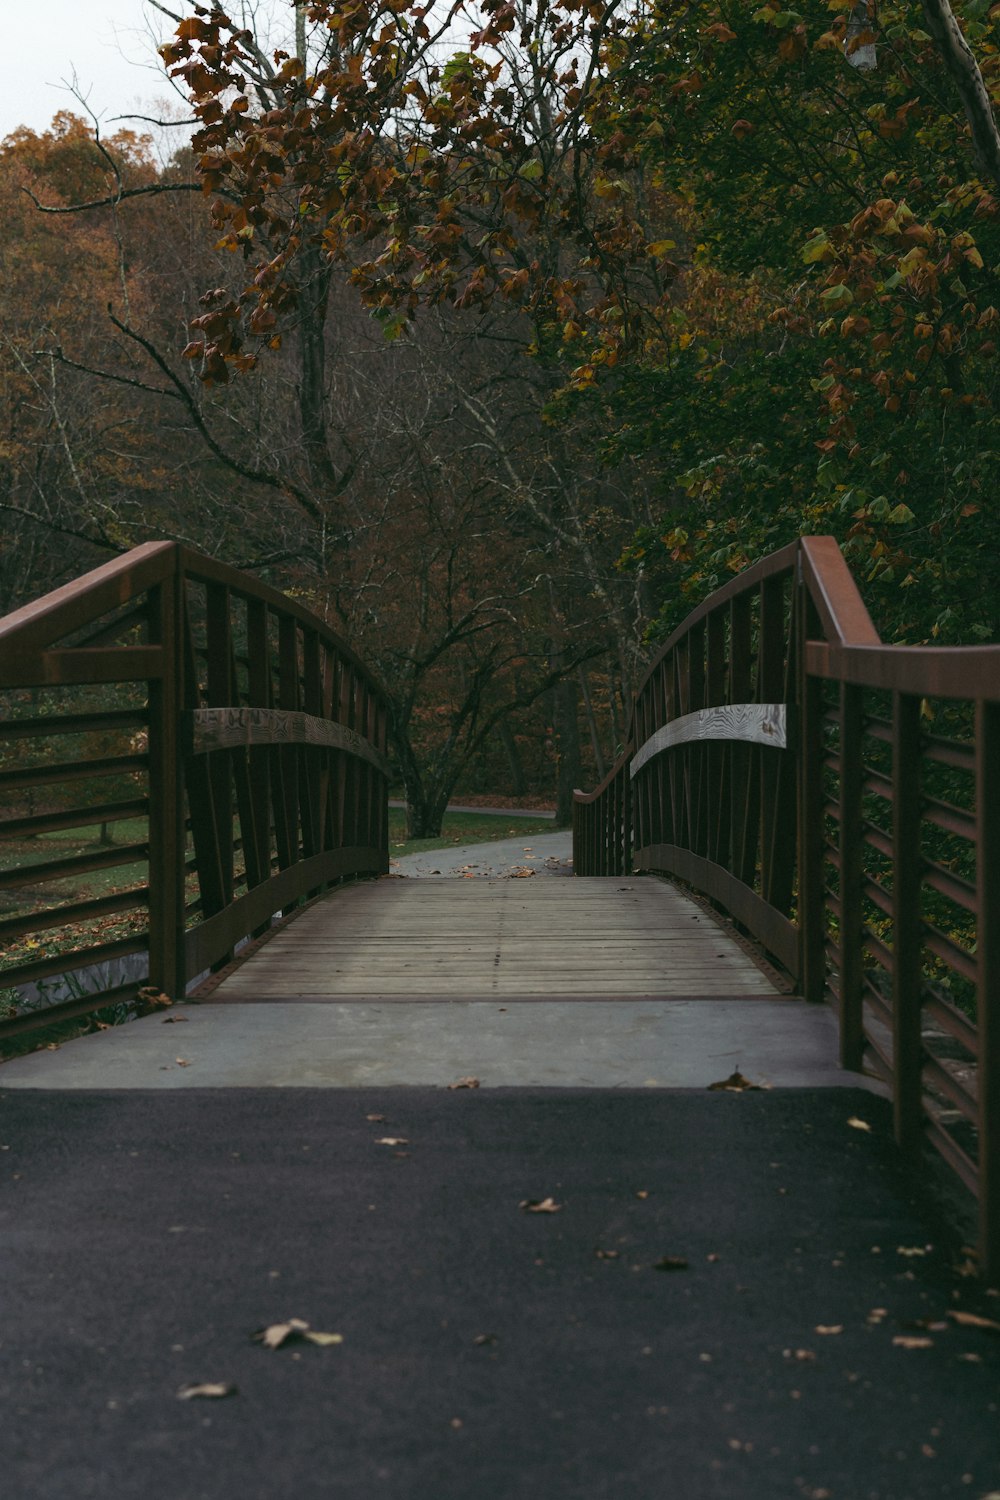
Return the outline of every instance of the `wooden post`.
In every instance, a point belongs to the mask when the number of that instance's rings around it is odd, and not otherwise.
[[[977,938],[977,994],[980,1222],[979,1255],[981,1273],[992,1285],[1000,1285],[1000,800],[997,796],[997,779],[1000,768],[1000,702],[978,702],[976,724],[977,879],[979,907]]]
[[[893,962],[892,985],[893,1019],[893,1092],[895,1135],[900,1148],[911,1157],[918,1152],[922,1136],[921,945],[921,757],[920,698],[895,692],[893,696]]]
[[[183,694],[183,658],[181,640],[184,582],[177,548],[174,553],[173,568],[168,577],[150,593],[150,640],[163,651],[163,676],[149,683],[149,982],[172,998],[183,997],[186,988],[184,863],[185,851],[183,760],[181,737]]]
[[[813,622],[806,590],[800,585],[796,591],[798,597],[796,627],[799,633],[798,790],[798,828],[797,855],[799,882],[799,976],[804,999],[814,1003],[823,1002],[826,989],[825,918],[823,865],[823,692],[821,680],[809,676],[806,667],[806,645]]]
[[[840,820],[839,843],[840,867],[840,1059],[842,1068],[860,1072],[864,1050],[862,971],[862,882],[864,873],[862,809],[862,689],[842,682],[840,690]]]

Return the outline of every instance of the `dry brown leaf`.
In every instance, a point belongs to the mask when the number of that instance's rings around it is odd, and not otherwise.
[[[637,1190],[635,1194],[636,1198],[643,1200],[649,1199],[649,1190]]]
[[[870,1124],[864,1120],[856,1116],[848,1117],[846,1122],[848,1126],[854,1129],[870,1133],[872,1128]]]
[[[381,1144],[393,1147],[403,1145],[409,1144],[408,1138],[387,1136],[376,1140],[376,1144]]]
[[[934,1340],[926,1336],[896,1335],[892,1341],[894,1346],[910,1350],[928,1348],[933,1346]]]
[[[136,997],[142,1006],[154,1009],[168,1007],[174,1003],[172,999],[155,986],[146,985],[139,988]]]
[[[373,1123],[385,1123],[387,1118],[384,1114],[373,1113],[366,1115],[366,1120]]]
[[[519,1205],[523,1211],[533,1213],[555,1213],[561,1211],[563,1205],[556,1203],[554,1199],[549,1196],[541,1200],[522,1200]]]
[[[783,1351],[783,1356],[787,1359],[794,1360],[800,1362],[813,1362],[817,1359],[814,1351],[804,1348],[794,1349],[795,1350],[787,1349]]]
[[[200,1398],[220,1399],[237,1394],[238,1389],[236,1385],[228,1382],[201,1383],[182,1386],[177,1392],[177,1399],[186,1400]]]
[[[323,1347],[343,1344],[343,1335],[312,1330],[306,1321],[293,1318],[281,1323],[273,1324],[257,1330],[251,1335],[252,1339],[269,1349],[277,1349],[288,1343],[304,1341]]]
[[[817,1325],[815,1329],[816,1333],[824,1336],[837,1335],[843,1333],[843,1325]]]
[[[976,1328],[993,1333],[1000,1334],[1000,1322],[993,1320],[968,1312],[960,1310],[949,1310],[946,1315],[950,1319],[961,1326]]]
[[[175,1058],[175,1062],[178,1066],[185,1067],[192,1065],[190,1061],[181,1057]]]
[[[448,1085],[448,1090],[467,1089],[475,1089],[481,1087],[478,1078],[471,1076],[460,1078],[460,1079]]]
[[[761,1086],[753,1083],[749,1080],[737,1069],[727,1078],[707,1086],[709,1091],[760,1091]]]
[[[163,1024],[186,1023],[189,1019],[187,1016],[178,1014],[163,1018]]]

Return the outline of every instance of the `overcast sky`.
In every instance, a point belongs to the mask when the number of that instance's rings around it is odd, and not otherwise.
[[[80,109],[63,86],[75,72],[91,106],[113,133],[112,116],[129,112],[156,113],[149,106],[173,98],[175,111],[182,109],[155,56],[156,40],[165,39],[173,25],[140,0],[17,0],[0,0],[0,140],[20,125],[43,131],[61,108]]]

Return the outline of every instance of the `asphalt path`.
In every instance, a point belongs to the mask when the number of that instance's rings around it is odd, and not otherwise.
[[[953,1315],[1000,1319],[1000,1301],[953,1271],[958,1248],[941,1238],[934,1201],[908,1183],[890,1140],[887,1104],[860,1090],[793,1090],[734,1094],[659,1090],[197,1090],[176,1094],[3,1090],[0,1077],[0,1399],[0,1472],[5,1500],[296,1500],[381,1496],[391,1500],[717,1500],[915,1500],[991,1496],[1000,1489],[1000,1336]],[[292,1317],[343,1342],[263,1348],[252,1332]],[[235,1387],[229,1396],[180,1399],[179,1390],[204,1383]],[[556,1211],[532,1212],[522,1204],[550,1199]]]

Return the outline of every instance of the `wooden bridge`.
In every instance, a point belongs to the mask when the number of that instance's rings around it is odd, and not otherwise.
[[[194,994],[212,1005],[554,1000],[780,1002],[791,1019],[790,993],[836,1014],[843,1068],[877,1076],[891,1094],[897,1145],[913,1160],[929,1143],[979,1200],[981,1270],[1000,1273],[1000,801],[1000,648],[898,648],[881,644],[834,542],[807,537],[740,575],[695,611],[655,658],[637,694],[629,747],[599,789],[576,800],[575,882],[355,882],[387,873],[388,707],[377,683],[347,645],[299,603],[176,543],[147,544],[0,621],[2,836],[16,852],[0,869],[3,1039],[116,1007]],[[101,848],[46,859],[44,837],[98,824],[121,834]],[[84,875],[102,890],[81,900],[75,886]]]

